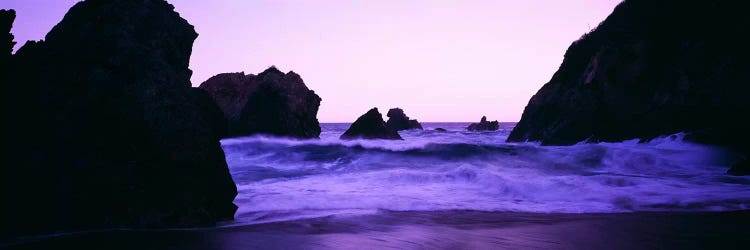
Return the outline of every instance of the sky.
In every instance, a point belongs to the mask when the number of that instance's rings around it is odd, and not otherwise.
[[[199,35],[194,45],[190,65],[193,71],[192,84],[197,86],[213,75],[228,72],[258,73],[273,65],[284,71],[294,71],[301,75],[307,86],[323,98],[317,118],[322,122],[351,122],[371,108],[378,107],[383,114],[390,108],[399,107],[405,110],[406,114],[423,122],[458,122],[477,121],[485,114],[489,119],[510,122],[518,121],[528,100],[556,71],[568,46],[583,34],[596,27],[621,0],[485,0],[367,0],[215,0],[209,1],[187,0],[170,0],[177,12],[194,26]],[[0,7],[16,9],[17,17],[12,30],[18,43],[16,49],[27,40],[40,40],[78,0],[1,0]]]

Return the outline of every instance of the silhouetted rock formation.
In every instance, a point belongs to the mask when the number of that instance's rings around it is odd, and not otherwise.
[[[7,67],[10,60],[15,42],[13,41],[14,37],[10,32],[15,18],[15,10],[0,10],[0,73],[2,73]]]
[[[202,90],[191,88],[189,62],[193,42],[197,36],[192,26],[173,11],[173,7],[162,0],[90,0],[75,4],[60,22],[47,35],[45,41],[26,43],[13,57],[10,73],[3,81],[3,104],[6,127],[3,131],[2,182],[2,209],[1,216],[3,235],[111,227],[177,227],[209,226],[220,220],[232,219],[236,208],[232,202],[236,194],[236,187],[230,175],[219,140],[226,128],[219,109]]]
[[[398,133],[394,130],[388,129],[385,122],[382,117],[377,108],[373,108],[363,115],[358,118],[340,138],[343,139],[393,139],[398,140],[402,139]]]
[[[423,129],[420,123],[415,119],[410,120],[409,116],[406,116],[403,110],[399,108],[393,108],[388,111],[387,116],[389,118],[386,123],[386,127],[394,131],[406,130],[413,129],[417,129],[421,130]]]
[[[244,73],[227,73],[216,75],[200,85],[201,88],[207,91],[219,105],[228,121],[229,129],[229,136],[239,136],[257,134],[263,134],[301,138],[318,138],[320,133],[320,126],[316,117],[321,99],[314,91],[308,89],[299,75],[291,71],[285,74],[273,66],[258,75],[244,75]]]
[[[436,128],[433,130],[437,131],[444,132],[448,131],[446,129],[442,128]]]
[[[483,116],[480,121],[479,123],[474,123],[470,124],[467,128],[467,130],[472,131],[494,131],[499,129],[499,123],[498,121],[494,121],[488,122],[485,116]]]
[[[648,139],[661,135],[683,132],[689,132],[688,139],[698,142],[730,146],[748,153],[750,110],[750,76],[747,72],[750,52],[746,38],[750,27],[747,14],[747,5],[744,1],[651,0],[627,0],[617,6],[612,14],[593,31],[572,44],[568,49],[562,64],[549,83],[545,84],[530,100],[520,121],[510,135],[508,141],[539,141],[547,145],[570,145],[588,139],[592,141],[618,141],[635,138]]]

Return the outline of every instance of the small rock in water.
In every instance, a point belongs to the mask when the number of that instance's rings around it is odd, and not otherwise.
[[[483,116],[480,121],[479,123],[473,123],[471,124],[466,128],[470,131],[494,131],[499,129],[499,125],[498,121],[494,121],[488,122],[486,118],[486,116]]]

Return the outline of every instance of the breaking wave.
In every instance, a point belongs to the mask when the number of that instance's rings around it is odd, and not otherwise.
[[[477,133],[462,131],[466,124],[427,124],[424,131],[400,131],[404,141],[369,140],[340,141],[336,138],[346,129],[346,124],[324,124],[320,140],[299,140],[256,136],[223,140],[222,144],[233,176],[240,192],[235,201],[239,208],[237,217],[241,224],[351,213],[369,213],[384,209],[401,211],[466,210],[559,213],[601,213],[643,211],[724,211],[750,208],[750,178],[725,175],[727,168],[738,157],[723,149],[684,142],[680,133],[643,143],[634,140],[617,143],[579,144],[565,147],[543,146],[533,143],[504,143],[512,124],[505,124],[500,131]],[[436,126],[448,128],[448,132],[431,131]]]

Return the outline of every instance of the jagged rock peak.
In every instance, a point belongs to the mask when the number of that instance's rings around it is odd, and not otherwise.
[[[13,48],[16,43],[13,41],[14,37],[11,31],[12,26],[16,16],[15,10],[11,9],[9,10],[3,9],[0,12],[0,60],[8,60],[9,56],[12,54]],[[0,65],[4,62],[0,61]]]
[[[236,194],[236,187],[230,175],[219,140],[224,130],[224,120],[218,108],[203,91],[191,87],[189,61],[196,34],[194,27],[176,13],[173,6],[162,0],[87,0],[75,4],[64,17],[47,35],[44,41],[27,43],[12,56],[12,70],[7,78],[2,76],[4,110],[15,119],[3,133],[3,148],[8,150],[0,165],[3,190],[23,190],[23,192],[3,192],[2,233],[27,234],[98,228],[146,227],[190,227],[214,225],[217,221],[232,219],[237,208],[232,202]]]
[[[386,124],[377,108],[373,108],[358,118],[340,138],[345,140],[356,139],[383,139],[400,140],[402,139],[396,131],[387,128]]]

